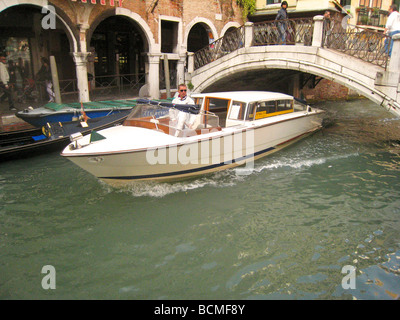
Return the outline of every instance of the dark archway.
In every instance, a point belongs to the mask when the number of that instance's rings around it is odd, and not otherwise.
[[[188,52],[195,52],[203,48],[209,44],[210,42],[210,38],[212,41],[216,40],[212,38],[212,33],[210,29],[205,24],[201,23],[196,23],[191,29],[188,36],[187,44],[187,48]]]
[[[232,91],[254,90],[259,91],[272,91],[292,94],[290,85],[292,81],[293,76],[300,73],[294,70],[270,69],[263,70],[253,70],[238,72],[227,77],[219,80],[214,83],[202,92]]]
[[[6,52],[8,62],[14,65],[15,71],[13,75],[15,83],[14,87],[19,94],[24,86],[24,80],[29,79],[34,79],[36,74],[41,66],[40,58],[54,56],[57,64],[58,76],[60,80],[75,79],[75,65],[70,54],[71,50],[74,46],[71,42],[71,36],[70,31],[66,31],[65,22],[60,20],[57,16],[55,28],[42,28],[42,19],[47,13],[42,13],[42,8],[35,5],[22,4],[10,7],[0,12],[0,49]],[[40,100],[48,99],[45,93],[40,90],[41,95]]]
[[[120,16],[111,16],[102,21],[93,32],[90,41],[90,46],[95,52],[94,71],[97,76],[110,76],[118,74],[131,75],[139,73],[144,73],[145,69],[145,58],[143,54],[145,51],[145,42],[141,30],[134,21],[126,17]]]
[[[224,35],[224,36],[232,32],[233,32],[237,31],[237,27],[231,27],[227,29]]]

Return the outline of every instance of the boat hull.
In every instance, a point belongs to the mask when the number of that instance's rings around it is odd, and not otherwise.
[[[119,110],[112,114],[104,117],[100,117],[89,119],[87,122],[88,127],[82,127],[79,121],[66,122],[61,124],[57,123],[50,124],[52,128],[49,132],[48,137],[43,136],[40,140],[35,141],[34,138],[43,133],[41,128],[30,130],[31,134],[22,132],[4,135],[4,139],[1,139],[0,144],[0,162],[16,159],[30,157],[63,149],[70,141],[70,135],[77,132],[81,132],[83,135],[87,134],[93,130],[100,130],[120,124],[125,120],[130,111],[128,110]]]
[[[284,118],[280,121],[271,123],[266,123],[250,127],[246,126],[227,128],[213,134],[198,136],[198,139],[189,139],[180,144],[162,146],[158,148],[105,153],[72,155],[64,150],[62,155],[68,157],[74,163],[98,178],[111,185],[118,187],[132,182],[141,180],[174,181],[244,165],[248,169],[252,169],[253,161],[277,151],[320,129],[322,125],[322,118],[323,112],[313,112],[294,117]]]

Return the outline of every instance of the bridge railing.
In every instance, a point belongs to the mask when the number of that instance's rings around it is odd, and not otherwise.
[[[302,44],[311,46],[314,26],[313,18],[298,18],[296,19],[292,19],[273,21],[254,23],[253,30],[253,46],[272,45],[283,44],[281,30],[285,30],[285,44]]]
[[[357,26],[349,25],[340,20],[328,19],[319,16],[318,22],[323,23],[323,27],[317,27],[315,18],[300,18],[276,21],[270,21],[251,24],[250,29],[246,29],[244,25],[211,43],[193,54],[193,68],[195,70],[225,55],[245,46],[279,45],[280,44],[292,45],[321,46],[339,51],[387,69],[389,59],[388,48],[392,39],[380,32],[371,30]],[[286,29],[283,44],[281,33],[282,26]],[[249,40],[248,34],[251,35]],[[247,30],[251,30],[249,34]]]
[[[388,49],[392,38],[377,31],[371,30],[357,26],[349,25],[337,20],[330,19],[324,21],[323,38],[322,45],[328,48],[340,51],[347,54],[361,59],[365,61],[382,67],[387,68],[389,55],[388,54]]]
[[[240,48],[244,47],[245,40],[244,39],[244,25],[232,31],[227,33],[223,37],[216,40],[205,47],[201,49],[194,54],[194,69],[197,69]]]

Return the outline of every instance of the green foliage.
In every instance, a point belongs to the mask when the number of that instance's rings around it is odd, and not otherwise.
[[[242,16],[244,23],[247,19],[247,16],[252,14],[255,12],[256,4],[256,0],[237,0],[237,4],[241,7],[242,7]]]

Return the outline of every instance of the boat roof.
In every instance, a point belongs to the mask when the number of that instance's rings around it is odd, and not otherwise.
[[[277,100],[284,99],[293,99],[293,97],[289,95],[281,93],[276,92],[262,91],[233,91],[231,92],[223,92],[201,93],[192,93],[191,96],[193,98],[209,97],[220,98],[231,99],[240,101],[248,103],[248,102],[259,101]]]

